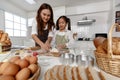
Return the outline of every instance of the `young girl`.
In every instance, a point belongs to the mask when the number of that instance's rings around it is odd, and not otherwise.
[[[55,45],[56,48],[61,49],[68,48],[72,45],[70,44],[73,44],[74,40],[72,35],[73,35],[71,31],[70,20],[70,19],[65,16],[60,16],[57,21],[56,24],[56,28],[57,30],[54,35],[52,44]]]
[[[53,34],[52,30],[54,26],[53,17],[53,11],[50,5],[45,3],[43,3],[38,10],[37,13],[36,19],[33,21],[32,30],[32,37],[36,44],[36,46],[40,46],[42,50],[43,49],[48,51],[50,48],[50,43],[53,36]]]

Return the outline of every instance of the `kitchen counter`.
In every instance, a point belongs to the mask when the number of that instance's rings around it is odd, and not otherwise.
[[[59,57],[45,56],[37,56],[38,58],[38,62],[41,67],[41,73],[38,80],[44,80],[44,75],[46,71],[56,65],[60,65],[63,63],[60,62],[60,58]],[[102,73],[106,79],[107,80],[120,80],[120,78],[113,76],[101,70]],[[5,61],[5,59],[10,58],[8,57],[12,56],[14,55],[10,53],[12,52],[7,52],[7,54],[0,54],[0,61]],[[94,55],[93,51],[88,50],[89,53],[82,53],[82,52],[78,54],[86,54],[94,57]],[[95,63],[94,67],[90,68],[95,71],[92,72],[98,71],[98,69]],[[78,66],[75,62],[72,64],[69,65],[71,66]],[[69,52],[75,55],[76,55],[76,52],[75,54],[73,50],[69,50],[71,51]],[[75,51],[77,52],[80,50]],[[85,80],[87,80],[86,78]]]

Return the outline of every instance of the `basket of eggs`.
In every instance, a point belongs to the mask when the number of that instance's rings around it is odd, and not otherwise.
[[[11,46],[12,44],[10,39],[8,35],[8,33],[6,33],[2,30],[0,30],[0,43],[2,47],[2,52],[11,50]]]
[[[113,29],[114,31],[115,27],[120,27],[120,24],[119,26],[116,22],[116,24],[113,24],[110,29],[108,34],[108,38],[104,39],[106,38],[100,38],[102,37],[96,38],[92,41],[94,41],[94,46],[95,44],[96,49],[94,53],[95,53],[96,61],[97,64],[99,68],[106,72],[116,76],[119,77],[120,77],[120,38],[118,37],[112,37]]]
[[[6,62],[1,62],[0,65],[0,80],[38,80],[38,78],[40,74],[41,69],[39,65],[37,63],[37,59],[38,61],[37,57],[33,56],[27,56],[23,58],[22,58],[19,56],[15,56],[11,58]]]

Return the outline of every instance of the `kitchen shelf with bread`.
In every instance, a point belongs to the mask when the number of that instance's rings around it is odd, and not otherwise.
[[[101,38],[101,41],[100,39],[96,39],[95,38],[94,43],[96,47],[95,54],[96,62],[99,68],[108,73],[112,75],[116,76],[120,78],[120,37],[112,37],[113,30],[116,29],[114,28],[120,26],[119,24],[118,26],[117,22],[116,24],[113,24],[110,29],[108,34],[108,38],[106,39]]]
[[[22,57],[18,56],[14,56],[8,59],[8,61],[4,62],[0,62],[0,80],[38,80],[39,75],[40,77],[41,68],[39,64],[38,65],[38,60],[36,56],[32,56],[28,55],[29,56]]]
[[[11,50],[11,46],[12,44],[10,39],[8,35],[8,33],[7,33],[2,30],[0,30],[0,40],[1,52],[8,51],[9,51]]]

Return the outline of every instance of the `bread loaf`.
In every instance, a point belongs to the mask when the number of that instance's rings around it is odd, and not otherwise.
[[[65,80],[72,80],[72,67],[71,67],[67,65],[65,68]]]
[[[58,69],[58,71],[57,75],[59,80],[64,80],[64,76],[65,74],[64,69],[65,71],[65,66],[64,65],[60,65]]]
[[[79,79],[78,79],[77,72],[77,67],[73,67],[72,70],[72,79],[74,80],[81,80]]]
[[[85,69],[84,67],[77,66],[79,67],[72,67],[68,65],[67,66],[63,65],[57,65],[55,66],[50,69],[47,69],[49,70],[45,73],[44,78],[44,80],[93,80],[93,75],[92,77],[91,70],[90,72],[88,68]],[[87,76],[86,74],[87,72]]]
[[[53,67],[51,71],[52,77],[51,75],[52,79],[53,80],[59,80],[57,75],[58,71],[59,65],[57,65]]]
[[[89,68],[86,68],[85,70],[88,80],[94,80],[92,75],[89,70]]]
[[[45,73],[44,80],[50,80],[51,78],[51,74],[50,76],[51,69],[50,69]]]

